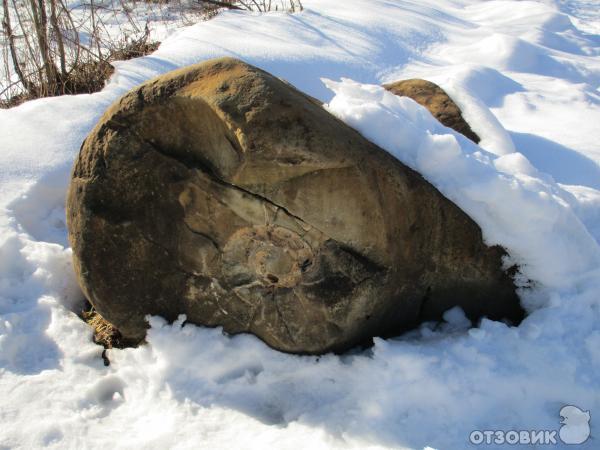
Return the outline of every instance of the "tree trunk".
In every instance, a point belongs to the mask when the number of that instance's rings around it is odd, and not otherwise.
[[[67,76],[66,57],[63,37],[61,28],[60,28],[57,15],[57,4],[56,0],[49,0],[51,9],[50,20],[51,25],[56,35],[56,39],[58,48],[60,64],[60,77],[63,83]]]
[[[37,39],[44,70],[44,76],[42,89],[46,89],[46,94],[50,95],[54,94],[57,86],[56,81],[56,73],[57,71],[51,58],[47,31],[47,18],[44,0],[30,0],[31,7],[33,15],[36,37]]]
[[[10,12],[8,6],[8,0],[3,0],[3,5],[4,19],[2,23],[3,29],[8,38],[9,48],[14,69],[21,83],[30,95],[35,95],[36,91],[34,84],[30,82],[30,80],[25,77],[18,59],[18,55],[16,50],[15,39],[12,29],[10,18]]]

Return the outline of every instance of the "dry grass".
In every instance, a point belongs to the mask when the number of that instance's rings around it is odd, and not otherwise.
[[[94,343],[101,345],[106,349],[117,348],[125,348],[131,346],[122,336],[118,329],[116,328],[102,317],[92,306],[91,309],[82,312],[82,318],[87,324],[91,326],[94,332],[93,337]]]
[[[105,366],[111,365],[107,353],[107,349],[117,348],[121,349],[134,347],[139,344],[123,337],[117,328],[101,316],[87,301],[85,310],[81,312],[80,316],[93,330],[93,339],[94,343],[103,346],[102,358]]]
[[[153,52],[158,48],[160,42],[148,42],[144,39],[133,41],[113,51],[106,60],[100,60],[81,63],[74,67],[65,79],[61,79],[57,84],[56,91],[47,96],[86,94],[90,94],[102,90],[107,81],[114,72],[114,68],[111,64],[112,61],[122,61],[144,56]],[[5,109],[17,106],[22,103],[43,96],[32,92],[24,92],[6,99],[0,99],[0,108]]]
[[[111,365],[107,354],[107,350],[114,348],[122,349],[136,347],[141,342],[134,342],[123,337],[118,329],[100,315],[90,303],[86,301],[84,309],[78,314],[80,318],[90,326],[93,330],[93,342],[104,347],[102,354],[102,358],[106,366]]]

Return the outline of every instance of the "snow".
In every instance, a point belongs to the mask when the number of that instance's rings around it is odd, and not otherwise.
[[[546,287],[567,288],[580,278],[590,278],[600,275],[600,247],[563,198],[570,196],[549,177],[539,173],[523,155],[515,152],[498,157],[483,150],[460,135],[442,126],[424,109],[407,97],[398,97],[379,86],[362,84],[343,78],[340,83],[325,79],[325,83],[336,95],[327,106],[328,110],[359,131],[365,136],[420,173],[457,204],[482,226],[485,241],[490,245],[499,244],[504,246],[527,279],[541,283]]]
[[[371,0],[304,0],[305,11],[295,15],[230,12],[173,33],[152,56],[120,63],[108,86],[98,94],[35,100],[0,114],[0,448],[366,448],[465,449],[472,430],[559,430],[559,410],[568,403],[591,412],[592,437],[579,448],[598,448],[595,414],[600,414],[600,156],[600,35],[600,16],[593,0],[501,1],[451,0],[401,1]],[[63,206],[70,168],[82,141],[108,105],[134,85],[175,68],[224,54],[239,57],[291,82],[300,89],[326,102],[327,109],[427,178],[480,224],[487,242],[502,244],[521,268],[521,297],[530,314],[518,328],[487,320],[471,325],[458,308],[446,312],[442,326],[428,324],[398,339],[377,339],[372,349],[341,356],[301,357],[277,353],[252,336],[225,337],[219,329],[208,329],[152,317],[147,346],[109,351],[110,367],[102,365],[101,348],[91,343],[91,330],[71,312],[82,298],[70,264],[71,252],[67,245]],[[380,83],[418,76],[442,85],[463,109],[465,118],[482,138],[479,147],[436,122],[427,111],[409,99],[396,97],[379,87]]]

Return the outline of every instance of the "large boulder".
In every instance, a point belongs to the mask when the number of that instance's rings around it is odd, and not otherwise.
[[[445,126],[453,129],[476,143],[480,143],[480,138],[471,128],[463,117],[460,109],[444,90],[437,85],[429,81],[421,79],[408,79],[384,85],[384,88],[397,95],[409,97],[429,110],[434,117]]]
[[[482,316],[520,320],[522,313],[511,278],[502,270],[503,249],[484,245],[478,225],[423,178],[327,112],[315,100],[261,70],[233,58],[221,58],[177,70],[143,84],[112,105],[83,144],[73,170],[67,203],[68,227],[76,271],[84,292],[97,311],[120,331],[124,339],[139,341],[146,335],[146,314],[158,314],[171,321],[184,312],[191,323],[222,327],[228,333],[251,332],[279,351],[315,354],[344,350],[378,336],[395,335],[425,320],[439,319],[445,310],[459,304],[472,320]]]

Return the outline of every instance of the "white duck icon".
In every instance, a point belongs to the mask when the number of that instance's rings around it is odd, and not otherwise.
[[[580,444],[585,442],[590,436],[590,428],[589,423],[590,419],[590,415],[589,411],[582,411],[579,407],[568,405],[562,408],[559,413],[562,419],[560,423],[563,424],[559,432],[560,439],[566,444]]]

